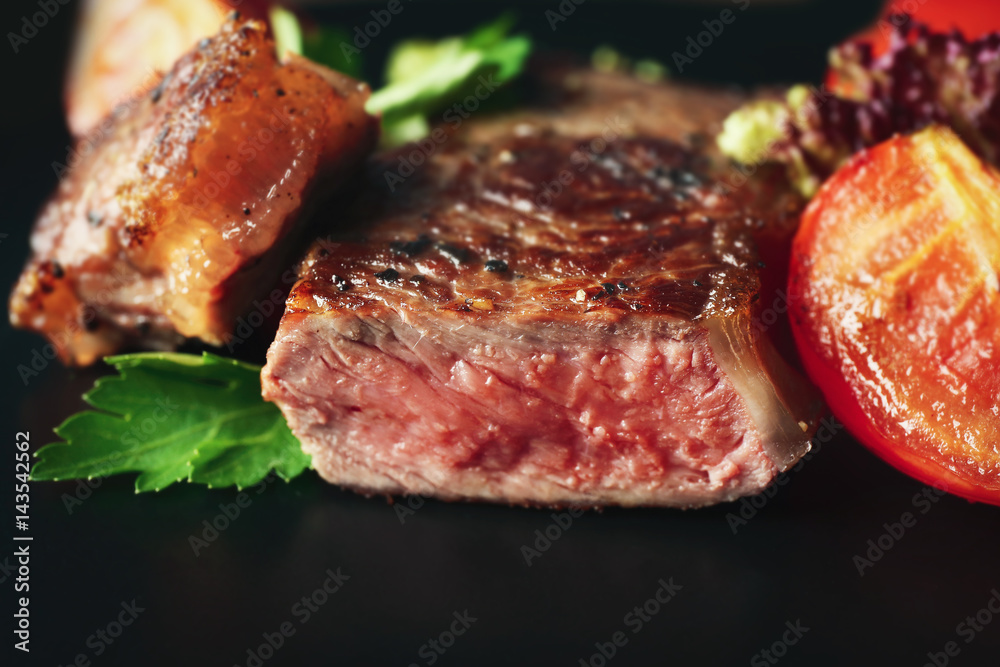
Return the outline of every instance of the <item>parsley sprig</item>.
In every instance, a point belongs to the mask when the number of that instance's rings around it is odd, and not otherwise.
[[[235,485],[240,488],[256,484],[271,471],[288,481],[310,466],[310,458],[302,450],[277,407],[262,400],[260,389],[260,367],[206,353],[201,356],[175,353],[143,353],[109,357],[106,361],[117,369],[118,375],[101,378],[84,398],[94,409],[73,415],[55,430],[62,441],[40,448],[32,472],[32,480],[55,480],[99,477],[132,472],[139,473],[135,486],[137,492],[159,490],[183,480],[219,487]]]

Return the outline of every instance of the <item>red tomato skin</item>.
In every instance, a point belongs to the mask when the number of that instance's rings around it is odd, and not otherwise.
[[[920,172],[912,190],[905,186],[886,200],[891,181],[905,179],[918,148],[910,138],[898,137],[859,154],[826,182],[805,212],[793,245],[788,286],[789,314],[793,334],[804,368],[814,383],[821,389],[834,415],[858,441],[899,470],[927,484],[973,501],[1000,505],[1000,480],[992,478],[989,463],[980,465],[980,478],[943,454],[936,460],[928,454],[926,434],[918,432],[909,443],[888,415],[878,413],[877,378],[864,375],[865,358],[856,356],[854,333],[843,329],[831,312],[849,302],[851,288],[843,285],[841,272],[855,270],[854,264],[838,265],[836,261],[873,230],[862,227],[862,235],[850,227],[861,213],[871,209],[872,202],[887,202],[884,217],[927,196],[934,181]],[[954,147],[958,140],[947,130],[933,130],[945,134],[943,145]],[[968,179],[995,179],[997,174],[988,168]],[[920,216],[912,223],[918,226],[938,212],[928,205],[926,218]],[[874,350],[884,360],[898,351],[892,348]],[[918,374],[914,396],[922,400]],[[932,263],[922,269],[933,272],[941,266]],[[914,354],[912,349],[899,349],[898,355]],[[960,182],[971,169],[959,170]],[[996,358],[986,360],[986,364],[1000,363]],[[970,164],[958,161],[965,168]]]

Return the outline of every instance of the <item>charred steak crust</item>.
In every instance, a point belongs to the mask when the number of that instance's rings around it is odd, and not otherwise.
[[[363,112],[368,87],[300,58],[279,63],[263,22],[234,20],[179,59],[147,98],[102,122],[96,144],[78,144],[79,163],[69,165],[53,197],[42,210],[32,236],[33,254],[10,299],[11,323],[46,334],[65,362],[84,365],[129,344],[169,348],[186,336],[221,344],[235,321],[285,262],[302,208],[317,184],[353,171],[373,147],[378,122]]]
[[[319,240],[303,263],[262,376],[264,396],[278,404],[324,479],[366,492],[407,493],[541,505],[644,505],[699,506],[758,492],[804,453],[818,412],[808,387],[792,375],[771,383],[773,374],[790,374],[752,327],[761,283],[753,230],[786,224],[784,205],[756,209],[759,190],[731,193],[712,175],[720,168],[709,155],[667,137],[636,136],[633,116],[616,135],[572,135],[573,112],[593,127],[592,112],[585,105],[554,121],[569,125],[557,131],[548,113],[519,115],[508,123],[475,125],[455,134],[402,183],[384,178],[413,146],[380,156],[369,167],[369,187],[353,211],[358,233]]]

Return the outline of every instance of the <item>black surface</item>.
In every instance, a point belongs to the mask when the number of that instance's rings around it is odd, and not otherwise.
[[[4,325],[1,362],[5,490],[0,550],[5,648],[15,664],[69,665],[81,654],[95,665],[247,665],[247,653],[288,620],[296,631],[264,665],[426,665],[420,647],[449,628],[455,612],[469,612],[476,620],[435,665],[579,665],[621,630],[628,638],[608,665],[709,665],[770,664],[756,655],[781,639],[788,621],[809,628],[777,665],[922,665],[953,640],[960,650],[949,665],[1000,665],[1000,617],[970,638],[956,626],[983,608],[1000,584],[1000,512],[949,496],[932,505],[913,501],[923,487],[880,462],[843,434],[828,442],[735,532],[730,525],[740,503],[696,511],[611,510],[578,516],[529,567],[521,550],[553,523],[552,512],[428,501],[402,522],[395,507],[338,490],[307,474],[292,483],[273,482],[197,557],[189,543],[237,494],[178,485],[163,493],[134,496],[130,479],[109,478],[80,504],[66,505],[77,484],[35,483],[31,492],[31,662],[12,650],[14,584],[12,475],[14,432],[29,430],[34,447],[47,443],[53,426],[81,406],[79,397],[98,373],[71,372],[52,362],[25,386],[16,372],[44,343]],[[0,286],[11,286],[26,253],[27,232],[36,209],[56,181],[49,164],[65,155],[66,138],[58,97],[73,4],[69,5],[16,56],[4,43],[3,157]],[[752,6],[688,72],[694,77],[745,82],[819,78],[825,47],[865,20],[872,7],[830,1],[774,9]],[[633,55],[664,59],[720,7],[663,9],[653,4],[585,3],[553,33],[542,14],[555,0],[521,9],[524,22],[543,42],[589,49],[600,43],[614,43]],[[381,44],[416,31],[442,35],[494,13],[495,5],[432,6],[414,4]],[[861,577],[853,560],[908,510],[917,522]],[[304,625],[291,607],[322,584],[328,567],[351,577]],[[684,587],[637,632],[625,615],[655,595],[661,578]],[[108,626],[133,599],[144,610],[98,657],[93,633]],[[35,2],[8,3],[0,28],[12,30]],[[329,10],[328,15],[351,27],[367,10]]]

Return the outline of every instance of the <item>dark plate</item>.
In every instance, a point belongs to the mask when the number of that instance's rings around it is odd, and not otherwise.
[[[31,664],[158,665],[732,665],[924,665],[978,665],[1000,665],[1000,616],[984,610],[1000,586],[1000,511],[951,497],[922,500],[923,487],[877,460],[843,433],[836,433],[803,467],[765,497],[698,511],[614,510],[571,517],[543,511],[429,501],[412,507],[344,493],[308,473],[290,484],[271,483],[236,514],[237,493],[177,485],[163,493],[134,496],[130,479],[108,479],[93,489],[73,483],[33,483],[30,513],[30,592],[16,593],[11,485],[0,554],[4,605],[2,635],[20,665],[29,657],[13,651],[14,599],[30,596]],[[11,286],[25,257],[28,230],[35,211],[56,180],[50,164],[67,153],[58,95],[73,4],[61,9],[16,55],[4,44],[3,221],[0,225],[0,286]],[[874,6],[833,1],[752,4],[684,73],[694,78],[749,83],[820,78],[826,48],[872,16]],[[602,43],[667,61],[728,4],[584,3],[552,31],[544,11],[559,9],[559,0],[521,5],[522,23],[544,44],[587,51]],[[1,468],[11,480],[15,432],[29,431],[35,448],[50,441],[52,427],[77,409],[98,371],[72,372],[43,359],[43,341],[5,326],[2,333],[3,438],[10,443]],[[453,33],[497,12],[495,3],[405,3],[404,19],[391,24],[366,53],[374,73],[387,45],[404,35]],[[4,32],[20,29],[21,17],[38,11],[37,0],[5,3]],[[347,26],[362,25],[373,5],[326,9],[327,16]],[[321,592],[328,570],[349,576],[332,596]],[[17,367],[35,362],[40,373],[23,383]],[[666,604],[661,582],[680,587]],[[314,597],[315,611],[302,606],[302,598]],[[897,526],[908,511],[914,521]]]

